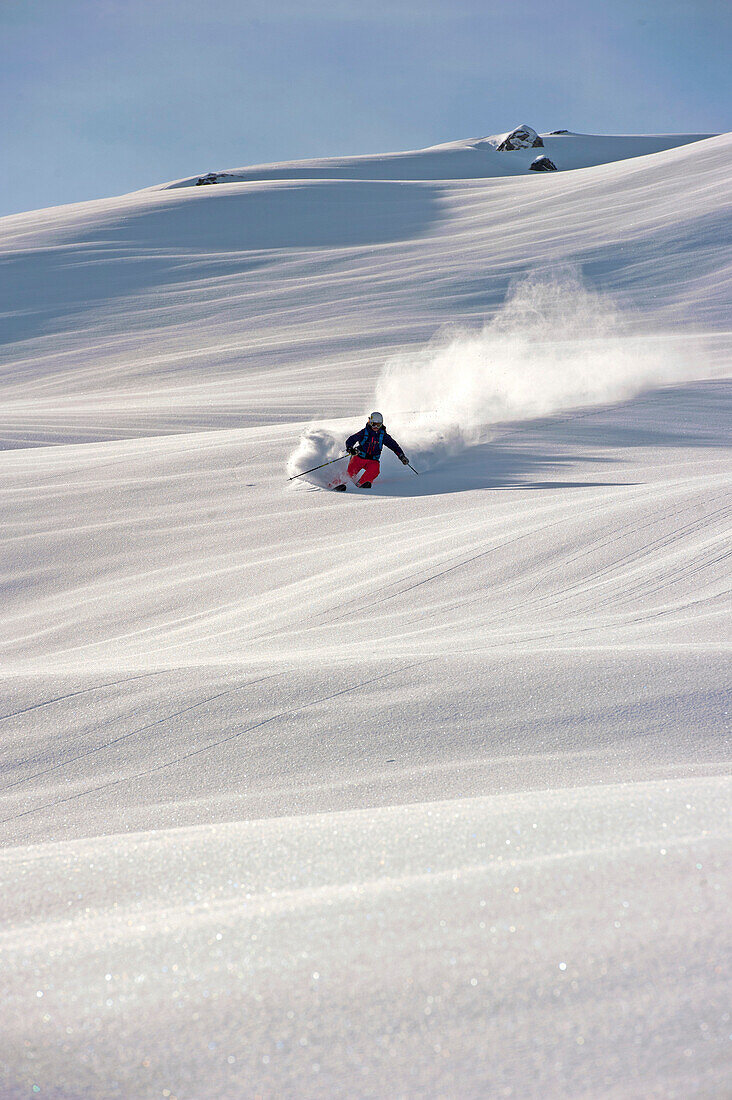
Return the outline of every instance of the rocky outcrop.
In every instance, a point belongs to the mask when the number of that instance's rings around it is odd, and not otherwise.
[[[523,124],[512,131],[496,146],[497,151],[513,151],[518,149],[533,148],[543,148],[544,144],[542,139],[537,132],[527,125]]]
[[[557,166],[545,155],[541,155],[533,160],[529,168],[529,170],[540,172],[557,171]]]
[[[229,181],[233,181],[236,177],[229,173],[213,173],[213,172],[198,178],[195,185],[197,186],[206,185],[211,185]]]

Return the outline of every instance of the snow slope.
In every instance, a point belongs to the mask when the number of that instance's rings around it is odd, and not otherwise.
[[[4,1013],[0,1096],[92,1097],[713,1097],[730,1091],[729,672],[730,137],[608,139],[561,135],[565,172],[538,176],[493,170],[495,151],[466,142],[413,154],[242,170],[226,187],[168,187],[0,220],[3,341],[0,362],[1,775],[0,936]],[[291,474],[335,454],[375,403],[409,453],[419,477],[387,455],[374,490],[332,495]]]

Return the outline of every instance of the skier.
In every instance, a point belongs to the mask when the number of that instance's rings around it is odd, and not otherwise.
[[[404,465],[408,465],[409,461],[399,445],[386,431],[381,413],[372,411],[364,428],[346,439],[346,449],[351,456],[347,471],[349,476],[359,488],[369,489],[380,474],[380,455],[384,445],[394,452]],[[346,491],[346,485],[342,484],[334,487],[341,491]]]

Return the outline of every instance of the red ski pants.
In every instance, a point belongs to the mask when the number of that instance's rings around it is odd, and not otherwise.
[[[353,456],[349,462],[347,471],[350,478],[358,485],[363,481],[365,481],[373,483],[379,475],[380,469],[380,465],[378,461],[370,459]]]

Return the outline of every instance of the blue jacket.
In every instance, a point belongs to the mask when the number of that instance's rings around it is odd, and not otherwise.
[[[346,441],[346,449],[350,450],[354,445],[358,444],[358,453],[360,457],[379,461],[383,446],[389,447],[399,458],[403,458],[403,451],[396,441],[387,434],[384,425],[378,431],[374,431],[367,422],[365,427],[358,432],[350,436]]]

